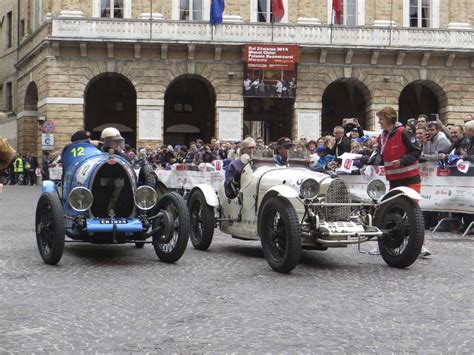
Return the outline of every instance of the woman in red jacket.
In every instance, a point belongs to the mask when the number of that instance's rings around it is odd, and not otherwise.
[[[388,106],[377,112],[380,125],[383,131],[378,140],[379,151],[382,157],[382,161],[385,168],[385,173],[391,189],[401,186],[409,187],[420,193],[421,185],[421,181],[418,160],[422,152],[421,148],[416,139],[415,135],[406,129],[397,119],[397,114],[392,107]]]
[[[422,150],[414,134],[407,130],[402,124],[398,122],[396,111],[392,107],[388,106],[377,112],[379,123],[383,131],[378,139],[378,149],[382,159],[381,163],[385,169],[385,174],[391,189],[402,186],[408,187],[420,193],[421,187],[421,180],[419,167],[418,163]],[[424,257],[431,255],[430,251],[423,245],[420,255]]]

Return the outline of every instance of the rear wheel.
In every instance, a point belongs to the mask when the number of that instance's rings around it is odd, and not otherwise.
[[[191,241],[195,249],[202,250],[207,250],[212,242],[215,226],[215,219],[213,207],[208,206],[202,191],[193,192],[188,201],[189,210],[191,222]]]
[[[417,259],[421,251],[424,239],[424,224],[423,215],[419,205],[409,198],[404,196],[401,196],[384,204],[376,214],[374,224],[386,233],[378,241],[380,253],[385,262],[391,267],[404,268],[413,264]]]
[[[36,213],[36,236],[38,248],[41,256],[46,264],[55,265],[60,261],[64,250],[65,238],[65,228],[63,208],[57,193],[47,192],[42,194],[38,202]]]
[[[258,227],[259,233],[264,254],[267,261],[274,271],[285,273],[289,272],[295,268],[299,262],[301,253],[301,231],[296,212],[292,204],[286,199],[279,197],[270,197],[261,208],[261,214]]]
[[[173,192],[165,194],[158,202],[156,210],[159,211],[163,210],[167,212],[171,218],[171,221],[174,231],[170,241],[164,243],[160,241],[160,236],[153,236],[153,245],[156,253],[160,260],[168,263],[172,263],[180,259],[186,248],[189,239],[190,229],[189,213],[184,199],[179,195]]]

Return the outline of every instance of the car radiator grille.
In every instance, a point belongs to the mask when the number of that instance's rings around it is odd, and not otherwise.
[[[351,199],[349,190],[347,186],[342,179],[335,178],[330,184],[327,191],[326,198],[326,202],[331,203],[350,203]],[[335,207],[323,207],[323,215],[325,220],[329,222],[340,221],[348,221],[350,218],[351,210],[350,206],[339,206]]]

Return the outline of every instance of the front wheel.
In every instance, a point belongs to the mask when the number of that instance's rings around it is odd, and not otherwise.
[[[261,207],[261,215],[258,224],[258,228],[263,251],[266,259],[274,271],[285,273],[289,272],[295,268],[299,262],[301,253],[301,230],[295,209],[291,203],[286,199],[279,197],[270,197]]]
[[[57,193],[47,192],[42,194],[38,202],[36,212],[36,219],[35,223],[36,227],[36,236],[38,248],[41,256],[43,260],[46,264],[55,265],[60,261],[64,250],[65,238],[65,228],[63,208]]]
[[[409,198],[404,196],[401,196],[384,204],[376,214],[374,224],[380,228],[385,233],[378,241],[380,253],[385,262],[391,267],[404,268],[413,264],[419,256],[424,240],[424,224],[423,215],[419,205]]]
[[[157,211],[166,211],[170,216],[173,229],[173,234],[171,238],[168,242],[164,243],[160,241],[160,236],[153,236],[153,245],[158,258],[162,261],[169,263],[173,263],[180,259],[186,248],[189,239],[190,229],[190,222],[189,213],[184,199],[176,193],[172,192],[163,195],[157,204]],[[154,229],[157,226],[153,226]]]
[[[202,250],[207,250],[210,246],[212,242],[215,226],[214,207],[208,206],[202,191],[193,192],[188,201],[191,223],[191,241],[195,249]]]

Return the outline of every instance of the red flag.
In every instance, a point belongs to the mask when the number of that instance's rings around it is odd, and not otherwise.
[[[275,18],[280,21],[284,16],[285,12],[284,6],[283,4],[283,0],[272,0],[272,13]]]
[[[332,7],[332,9],[335,13],[335,24],[339,24],[338,25],[342,24],[342,17],[341,19],[342,11],[341,0],[333,0]]]

